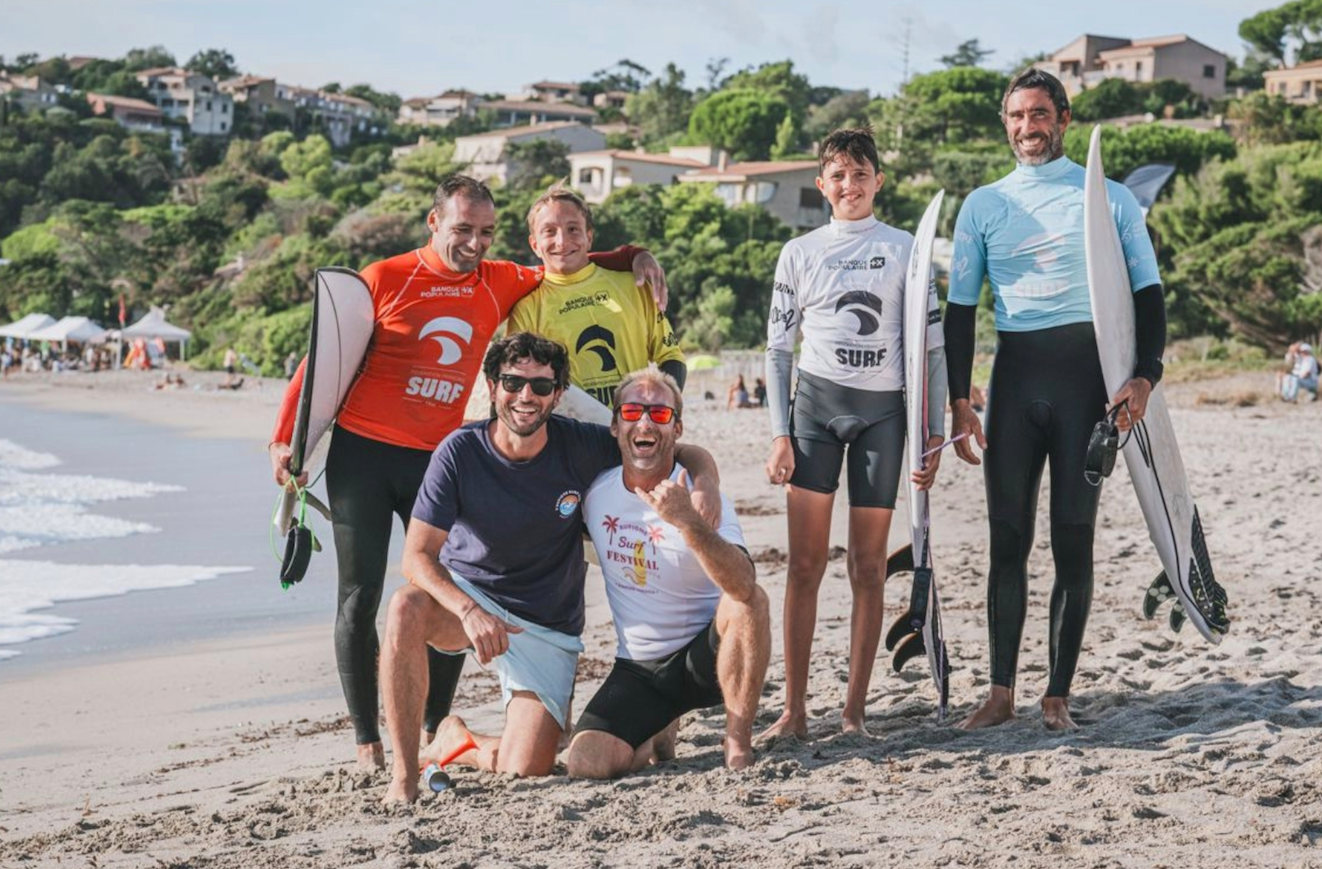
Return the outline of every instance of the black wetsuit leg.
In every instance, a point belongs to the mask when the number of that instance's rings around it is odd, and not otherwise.
[[[1092,546],[1099,491],[1083,479],[1085,451],[1093,424],[1102,418],[1108,398],[1101,373],[1092,324],[1084,323],[1022,333],[1001,332],[993,373],[986,429],[985,479],[989,512],[991,561],[988,586],[988,609],[992,684],[1013,688],[1027,603],[1027,563],[1032,547],[1042,469],[1050,462],[1051,539],[1056,571],[1050,609],[1050,677],[1046,696],[1067,696],[1077,664],[1091,602],[1093,570]]]
[[[382,443],[336,427],[327,461],[327,485],[338,564],[338,606],[335,631],[335,650],[340,677],[358,745],[379,742],[378,666],[379,644],[375,623],[383,591],[392,525],[395,515],[407,526],[415,497],[430,459],[430,452]],[[429,650],[430,685],[424,727],[433,732],[441,719],[448,714],[464,659]]]

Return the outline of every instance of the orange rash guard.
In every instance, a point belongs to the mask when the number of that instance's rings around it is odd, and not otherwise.
[[[458,273],[449,270],[432,247],[428,246],[368,265],[360,274],[370,289],[374,307],[374,330],[365,358],[339,412],[336,424],[364,437],[402,447],[431,450],[462,423],[468,395],[479,372],[486,346],[515,303],[539,285],[543,269],[522,266],[506,261],[482,261],[474,272]],[[288,385],[276,421],[272,442],[290,443],[307,362],[305,357]],[[627,246],[590,257],[604,268],[627,271],[641,249]]]

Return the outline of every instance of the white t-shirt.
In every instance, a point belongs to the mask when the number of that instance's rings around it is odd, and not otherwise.
[[[903,325],[904,288],[913,236],[870,217],[857,221],[835,221],[787,243],[779,256],[768,326],[768,349],[792,352],[801,329],[803,338],[799,369],[844,386],[872,391],[898,391],[904,388]],[[929,282],[928,349],[944,346],[935,282]]]
[[[706,574],[696,556],[688,548],[679,529],[663,521],[643,500],[623,485],[623,468],[617,467],[599,475],[585,496],[584,516],[600,563],[618,640],[617,657],[629,660],[654,661],[680,650],[713,620],[722,591]],[[743,547],[744,541],[732,502],[722,495],[722,518],[718,533],[725,541]],[[670,479],[677,479],[680,469],[677,465]]]

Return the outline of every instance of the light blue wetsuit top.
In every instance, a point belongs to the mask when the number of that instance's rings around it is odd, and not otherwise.
[[[963,305],[977,305],[984,275],[988,275],[994,293],[996,330],[1016,333],[1092,321],[1086,270],[1084,235],[1084,167],[1063,156],[1042,166],[1020,166],[1001,180],[973,191],[966,199],[957,218],[948,300]],[[1126,260],[1133,292],[1160,282],[1156,258],[1140,208],[1131,192],[1121,184],[1107,180],[1107,193]]]

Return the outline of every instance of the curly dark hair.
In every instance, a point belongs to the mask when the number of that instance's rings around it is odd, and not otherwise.
[[[503,368],[529,358],[537,363],[548,365],[553,369],[553,376],[558,389],[567,388],[569,381],[569,357],[566,348],[558,342],[530,332],[517,332],[492,342],[486,353],[483,364],[483,374],[488,381],[493,382],[497,380]]]

